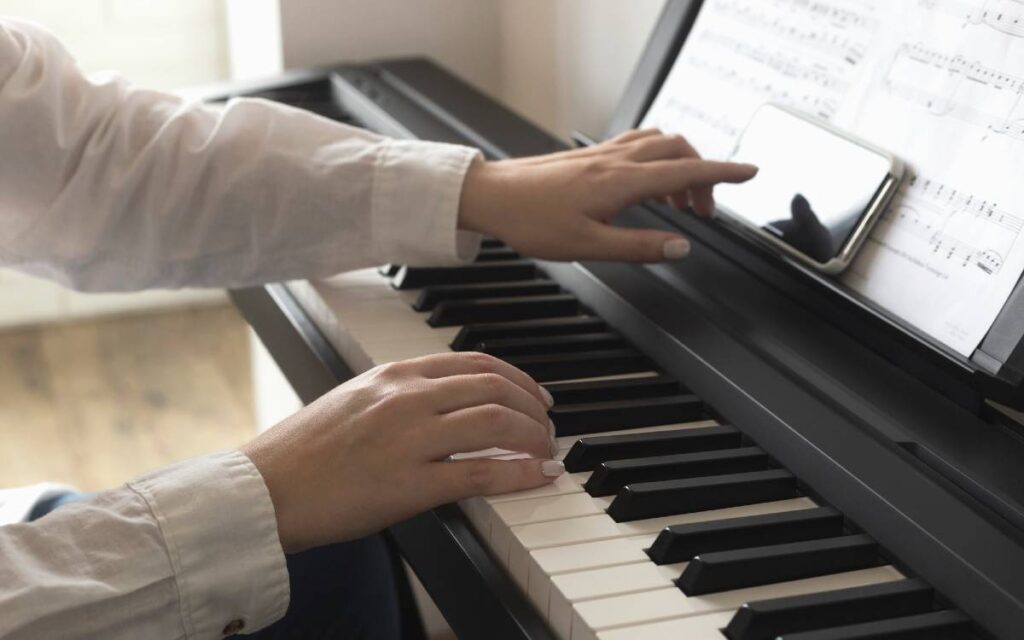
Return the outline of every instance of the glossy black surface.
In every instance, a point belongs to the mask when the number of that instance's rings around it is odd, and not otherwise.
[[[823,630],[793,633],[780,636],[778,640],[972,640],[974,636],[970,619],[958,611],[942,611],[881,621],[871,622]]]
[[[570,294],[547,295],[503,298],[490,298],[466,300],[450,300],[439,303],[434,309],[427,321],[430,326],[435,327],[461,326],[468,324],[576,316],[580,311],[578,300]]]
[[[608,513],[616,522],[621,522],[718,509],[794,498],[800,496],[795,478],[786,470],[768,470],[685,479],[640,483],[629,485],[620,490],[608,509]]]
[[[591,402],[583,404],[557,404],[548,412],[559,435],[572,435],[698,421],[706,416],[704,405],[696,396],[689,394],[644,398]]]
[[[602,320],[593,316],[577,316],[579,317],[548,319],[542,320],[464,326],[451,344],[451,348],[456,351],[476,350],[480,344],[493,339],[519,338],[562,335],[606,331],[608,325]]]
[[[661,532],[647,552],[652,561],[660,565],[687,561],[703,553],[738,549],[838,536],[843,532],[843,517],[836,510],[826,507],[819,507],[809,509],[668,527]]]
[[[897,618],[931,612],[934,604],[934,591],[921,580],[904,580],[874,585],[744,604],[723,631],[728,640],[770,640],[796,632],[831,628],[873,621]]]
[[[763,451],[755,446],[709,452],[653,456],[655,457],[607,461],[598,466],[585,484],[585,491],[590,495],[597,497],[617,494],[619,490],[630,484],[738,473],[771,469],[778,465]]]
[[[869,568],[883,564],[876,543],[866,535],[858,534],[838,537],[727,551],[702,553],[689,562],[677,584],[687,596],[695,596],[721,592],[760,585],[772,584]]]
[[[742,441],[742,434],[733,426],[712,426],[703,428],[670,430],[644,433],[585,437],[575,443],[565,457],[564,463],[568,472],[592,471],[605,461],[645,457],[668,454],[681,454],[739,447]]]
[[[560,383],[550,383],[544,386],[552,395],[556,404],[574,404],[578,403],[665,396],[685,391],[677,381],[668,376],[659,375],[650,377],[623,379]],[[588,335],[610,335],[608,334],[584,334]]]

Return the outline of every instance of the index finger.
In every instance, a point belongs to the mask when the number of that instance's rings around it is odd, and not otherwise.
[[[713,188],[710,186],[699,186],[691,189],[692,198],[690,198],[693,208],[700,216],[709,217],[713,214],[714,209]],[[688,147],[691,157],[702,159],[701,156],[685,137],[683,137],[683,143]],[[688,198],[681,198],[680,195],[685,195],[685,191],[675,196],[675,198],[684,201]]]
[[[633,195],[635,199],[641,199],[675,194],[693,189],[712,186],[719,183],[740,183],[751,179],[757,174],[758,168],[753,165],[727,162],[691,159],[679,159],[645,163],[637,165],[635,178],[629,182],[634,191]]]

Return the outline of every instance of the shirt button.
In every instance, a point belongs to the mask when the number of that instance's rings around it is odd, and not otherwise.
[[[245,626],[244,620],[240,619],[236,619],[229,622],[222,630],[222,634],[226,636],[236,634],[243,630]]]

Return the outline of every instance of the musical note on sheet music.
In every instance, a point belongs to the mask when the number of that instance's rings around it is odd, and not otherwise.
[[[883,87],[894,95],[925,107],[931,114],[942,117],[949,116],[988,130],[993,133],[1024,140],[1024,76],[1018,76],[959,54],[952,54],[918,43],[902,43],[896,52],[883,78]]]
[[[849,91],[854,76],[869,47],[878,23],[875,13],[858,0],[721,0],[705,3],[701,18],[714,26],[695,26],[683,55],[666,84],[685,74],[688,85],[701,88],[701,93],[711,98],[707,104],[685,91],[662,92],[644,125],[686,132],[698,149],[709,158],[726,156],[757,106],[765,102],[783,103],[827,120],[832,118]]]
[[[882,217],[873,236],[883,237],[895,232],[915,235],[929,246],[929,260],[950,263],[961,268],[976,268],[986,275],[996,275],[1021,238],[1024,227],[1024,220],[982,197],[961,191],[944,183],[919,176],[909,176],[904,182],[891,207]]]
[[[965,0],[919,0],[920,6],[928,10],[941,12],[963,20],[963,26],[979,26],[989,28],[1012,37],[1024,38],[1024,4],[1017,0],[976,0],[972,2]]]

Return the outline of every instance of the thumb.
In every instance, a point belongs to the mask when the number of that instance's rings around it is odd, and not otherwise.
[[[590,255],[582,256],[578,259],[590,259],[649,263],[683,259],[690,253],[690,242],[678,234],[646,229],[630,229],[595,223],[591,231],[583,252]]]

